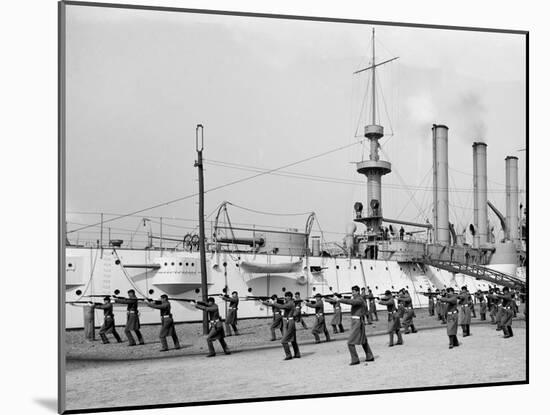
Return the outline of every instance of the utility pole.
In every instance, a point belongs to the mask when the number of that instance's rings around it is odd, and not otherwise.
[[[198,167],[199,185],[199,245],[200,253],[201,275],[201,284],[202,300],[206,303],[208,298],[207,275],[206,263],[205,240],[204,206],[204,187],[202,154],[204,142],[203,125],[199,123],[196,128],[196,142],[197,160],[194,167]],[[208,332],[208,326],[207,313],[203,311],[203,333],[205,336]],[[200,143],[199,140],[199,129],[200,131]]]

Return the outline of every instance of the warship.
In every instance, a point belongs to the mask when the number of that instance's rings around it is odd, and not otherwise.
[[[355,73],[368,72],[372,85],[370,122],[365,127],[362,139],[369,149],[367,157],[355,163],[357,173],[366,177],[367,199],[355,203],[343,240],[331,242],[321,233],[312,231],[317,218],[314,211],[306,218],[303,229],[233,224],[229,212],[234,204],[229,201],[220,202],[209,236],[205,240],[204,256],[200,254],[200,237],[192,232],[177,237],[163,235],[161,218],[160,233],[154,234],[148,217],[134,217],[138,225],[147,230],[147,241],[140,247],[128,240],[106,238],[103,223],[98,225],[99,233],[96,244],[80,244],[69,231],[66,236],[65,282],[66,304],[66,329],[84,327],[83,312],[95,312],[84,306],[91,299],[105,295],[126,295],[127,290],[134,289],[139,298],[157,298],[164,293],[173,298],[202,300],[205,281],[209,296],[215,293],[223,318],[228,311],[218,295],[237,291],[242,298],[281,295],[286,291],[300,292],[303,297],[349,291],[352,285],[370,288],[374,294],[406,288],[410,292],[415,307],[426,307],[428,302],[427,290],[466,286],[470,292],[487,291],[492,285],[524,289],[526,284],[527,243],[526,208],[519,205],[518,157],[510,156],[505,159],[506,186],[506,204],[503,214],[487,197],[487,144],[480,141],[472,142],[473,156],[473,220],[466,233],[457,231],[449,216],[448,127],[439,123],[432,126],[432,179],[433,215],[431,221],[417,222],[391,218],[384,215],[382,196],[383,177],[392,173],[392,164],[380,157],[380,141],[384,136],[384,126],[377,124],[376,101],[376,69],[398,58],[376,63],[373,28],[372,59],[369,66]],[[185,301],[172,301],[175,322],[201,321],[203,313]],[[258,301],[250,300],[239,303],[239,318],[269,317],[272,312]],[[147,307],[140,307],[141,323],[158,325],[158,313]],[[488,220],[490,209],[499,219],[502,237],[496,238]],[[119,322],[124,320],[125,307],[114,307]],[[206,275],[202,279],[201,262],[206,262]],[[102,320],[99,309],[94,317],[98,323]],[[349,306],[343,305],[343,313]]]

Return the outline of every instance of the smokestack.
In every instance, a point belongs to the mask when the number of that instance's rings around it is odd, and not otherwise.
[[[434,162],[433,166],[434,176],[434,215],[435,237],[436,242],[447,245],[449,242],[449,221],[448,198],[448,127],[444,125],[438,125],[434,124],[432,128],[433,138],[433,146]]]
[[[508,239],[516,243],[519,238],[518,224],[519,220],[518,215],[518,158],[514,156],[509,156],[505,158],[506,172],[506,213],[507,235],[507,239]]]
[[[477,231],[476,237],[474,239],[474,246],[478,247],[487,243],[488,241],[488,236],[487,232],[488,224],[487,197],[487,145],[482,142],[475,142],[473,145],[473,167],[474,173],[473,177],[474,193],[474,225]]]

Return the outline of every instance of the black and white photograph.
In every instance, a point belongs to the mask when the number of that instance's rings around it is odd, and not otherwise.
[[[60,409],[73,412],[261,401],[528,383],[528,111],[528,31],[282,15],[68,2],[59,2],[60,220]]]

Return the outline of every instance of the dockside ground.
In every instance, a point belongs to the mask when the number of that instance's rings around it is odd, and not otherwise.
[[[176,328],[183,349],[160,353],[159,326],[144,326],[142,331],[146,342],[144,346],[128,347],[126,342],[103,345],[100,341],[85,341],[82,330],[67,331],[67,409],[77,409],[192,402],[362,391],[374,391],[409,388],[501,382],[522,381],[526,380],[526,334],[523,307],[514,322],[514,337],[507,339],[487,321],[472,320],[472,336],[463,338],[459,335],[460,347],[449,350],[445,327],[434,317],[429,316],[426,309],[417,310],[415,324],[419,333],[404,335],[405,345],[389,347],[386,332],[386,312],[379,311],[379,321],[367,326],[367,332],[376,360],[366,365],[348,366],[349,358],[346,342],[347,332],[334,335],[329,325],[333,342],[315,344],[310,331],[298,327],[298,338],[303,358],[283,362],[283,352],[279,341],[270,342],[269,319],[239,320],[240,335],[225,338],[233,354],[224,356],[216,343],[218,355],[209,359],[205,358],[207,350],[200,323],[178,324]],[[344,314],[344,327],[349,328],[349,316]],[[306,321],[311,329],[313,318],[307,316]],[[123,327],[118,331],[123,335]]]

